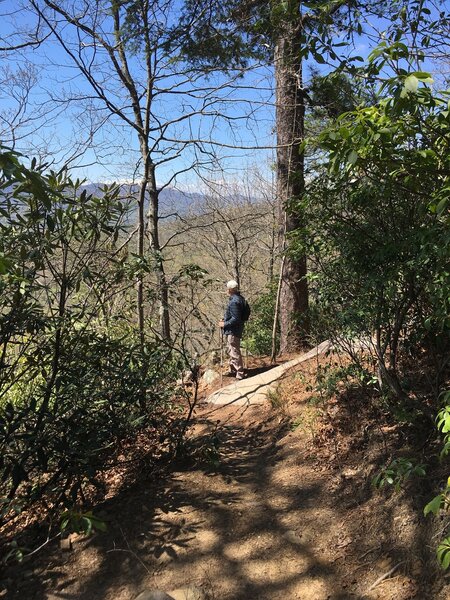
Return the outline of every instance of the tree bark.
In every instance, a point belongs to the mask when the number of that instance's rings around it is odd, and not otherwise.
[[[159,304],[160,326],[161,338],[167,342],[171,340],[169,307],[168,298],[168,285],[161,253],[161,247],[159,239],[159,194],[156,183],[154,164],[150,164],[148,168],[148,189],[149,201],[148,222],[150,238],[150,246],[155,258],[155,268],[157,279],[157,284]]]
[[[302,227],[303,221],[297,204],[305,192],[304,169],[304,157],[301,146],[304,136],[305,101],[302,77],[302,59],[300,54],[301,42],[301,16],[300,11],[295,19],[285,21],[281,27],[275,50],[276,109],[277,149],[277,196],[279,207],[280,237],[280,247],[284,247],[285,256],[280,295],[280,353],[298,350],[306,345],[308,330],[307,312],[308,308],[308,287],[306,277],[307,270],[306,257],[291,256],[289,234]]]

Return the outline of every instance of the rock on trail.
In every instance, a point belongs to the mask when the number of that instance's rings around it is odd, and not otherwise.
[[[247,379],[236,381],[229,385],[216,391],[207,398],[206,402],[218,405],[241,405],[258,404],[267,401],[267,393],[275,389],[277,384],[291,368],[299,364],[326,352],[331,348],[331,342],[325,341],[320,344],[311,350],[290,361]]]

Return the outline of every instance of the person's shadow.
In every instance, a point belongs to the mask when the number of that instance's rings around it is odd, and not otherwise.
[[[248,378],[261,374],[270,370],[278,366],[279,366],[280,363],[273,363],[275,364],[271,364],[255,367],[250,367],[245,369],[246,377],[247,378]]]

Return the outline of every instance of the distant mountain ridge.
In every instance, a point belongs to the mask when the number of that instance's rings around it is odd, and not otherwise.
[[[159,195],[159,205],[160,217],[166,217],[175,213],[182,215],[186,215],[191,208],[199,207],[203,204],[205,197],[203,194],[196,192],[190,192],[184,191],[171,187],[167,187],[162,190]],[[133,221],[137,208],[133,204],[133,198],[136,198],[139,191],[139,184],[120,184],[121,194],[130,201],[130,213],[129,220]],[[101,195],[102,184],[98,183],[91,183],[82,186],[82,189],[87,191],[87,193],[95,195]]]

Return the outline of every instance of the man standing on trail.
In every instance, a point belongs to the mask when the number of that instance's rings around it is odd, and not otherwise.
[[[223,328],[223,333],[227,338],[227,349],[229,356],[230,371],[228,375],[235,376],[238,381],[244,378],[244,374],[243,361],[240,347],[240,343],[244,327],[246,306],[247,304],[244,298],[240,293],[238,287],[238,283],[234,280],[227,281],[227,292],[230,297],[223,320],[219,321],[219,327]]]

